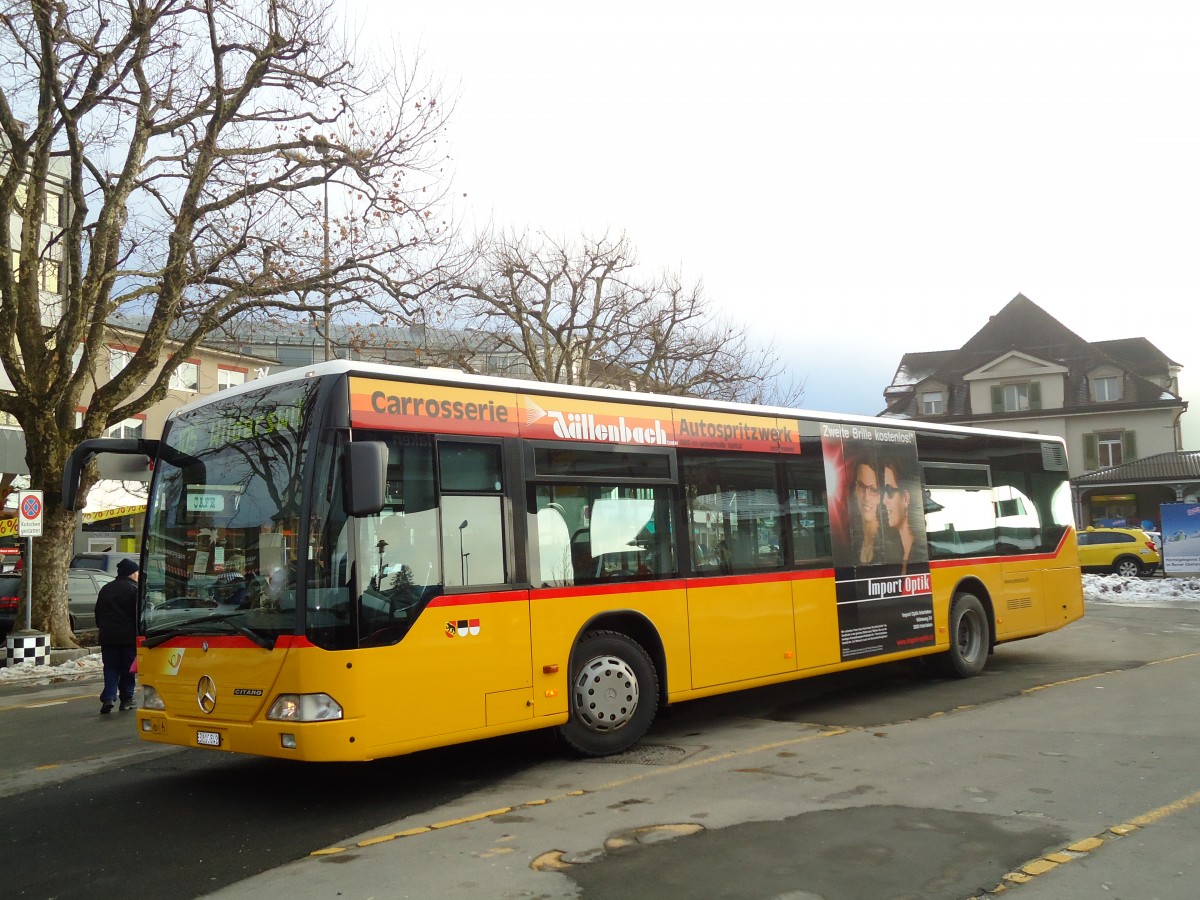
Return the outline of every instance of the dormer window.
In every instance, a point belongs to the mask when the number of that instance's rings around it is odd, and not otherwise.
[[[1096,402],[1107,402],[1118,401],[1122,399],[1121,393],[1122,381],[1121,376],[1111,375],[1109,376],[1091,377],[1092,400]]]
[[[991,390],[992,412],[1011,412],[1041,409],[1040,383],[1035,381],[1001,385],[993,385]]]
[[[932,415],[942,415],[945,411],[945,395],[943,391],[927,391],[922,393],[922,414],[927,416]]]

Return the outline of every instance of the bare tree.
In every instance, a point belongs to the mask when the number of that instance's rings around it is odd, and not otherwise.
[[[465,327],[448,346],[432,349],[431,358],[472,371],[481,371],[482,362],[506,354],[536,380],[566,384],[613,386],[645,391],[751,402],[790,403],[801,399],[803,386],[783,386],[783,368],[773,347],[755,347],[744,327],[717,313],[699,284],[689,286],[670,273],[647,279],[639,274],[634,250],[628,237],[584,239],[577,245],[529,235],[481,239],[472,273],[453,287],[454,303],[442,306],[454,322]]]
[[[172,372],[212,330],[252,314],[328,315],[329,309],[381,297],[392,313],[412,307],[442,280],[451,260],[435,205],[442,191],[444,100],[406,68],[356,63],[324,0],[25,0],[6,4],[0,25],[0,243],[19,252],[0,255],[0,360],[13,388],[0,393],[0,410],[13,416],[25,431],[31,485],[45,489],[47,502],[33,607],[34,625],[51,633],[55,646],[72,645],[63,590],[74,519],[57,501],[63,466],[72,447],[164,398]],[[144,337],[123,368],[107,381],[106,324],[125,314],[142,316]],[[75,414],[87,386],[96,388],[77,427]],[[56,188],[66,201],[46,209]]]

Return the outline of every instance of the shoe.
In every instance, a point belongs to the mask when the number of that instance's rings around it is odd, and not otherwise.
[[[134,700],[130,699],[131,700],[123,700],[120,702],[119,709],[121,711],[136,710],[136,704]]]
[[[113,707],[113,703],[107,701],[102,703],[100,714],[108,714],[112,711]]]

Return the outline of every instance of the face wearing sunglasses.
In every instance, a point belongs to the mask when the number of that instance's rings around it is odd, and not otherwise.
[[[887,499],[891,499],[900,493],[901,489],[899,487],[885,484],[879,491]]]

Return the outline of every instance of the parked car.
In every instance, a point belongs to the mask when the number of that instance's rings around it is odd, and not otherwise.
[[[1078,533],[1078,548],[1081,567],[1086,572],[1115,574],[1132,577],[1153,574],[1161,562],[1161,558],[1153,540],[1143,530],[1128,528],[1088,528]]]
[[[1145,531],[1147,535],[1154,544],[1156,550],[1161,556],[1162,552],[1162,537],[1161,533],[1154,531]]]
[[[74,569],[93,569],[109,573],[115,577],[117,564],[122,560],[127,558],[138,562],[139,553],[135,552],[90,551],[74,554],[69,566]]]
[[[95,629],[95,605],[98,592],[103,585],[113,580],[115,576],[97,569],[73,568],[68,571],[68,604],[71,627],[72,631]]]
[[[95,569],[71,569],[68,573],[67,591],[69,619],[72,631],[95,629],[95,605],[98,592],[103,585],[114,579],[113,575]],[[16,611],[24,588],[23,574],[0,574],[0,639],[4,638],[15,626]]]
[[[6,637],[14,628],[17,608],[23,587],[22,581],[23,576],[19,574],[0,574],[0,639]]]

